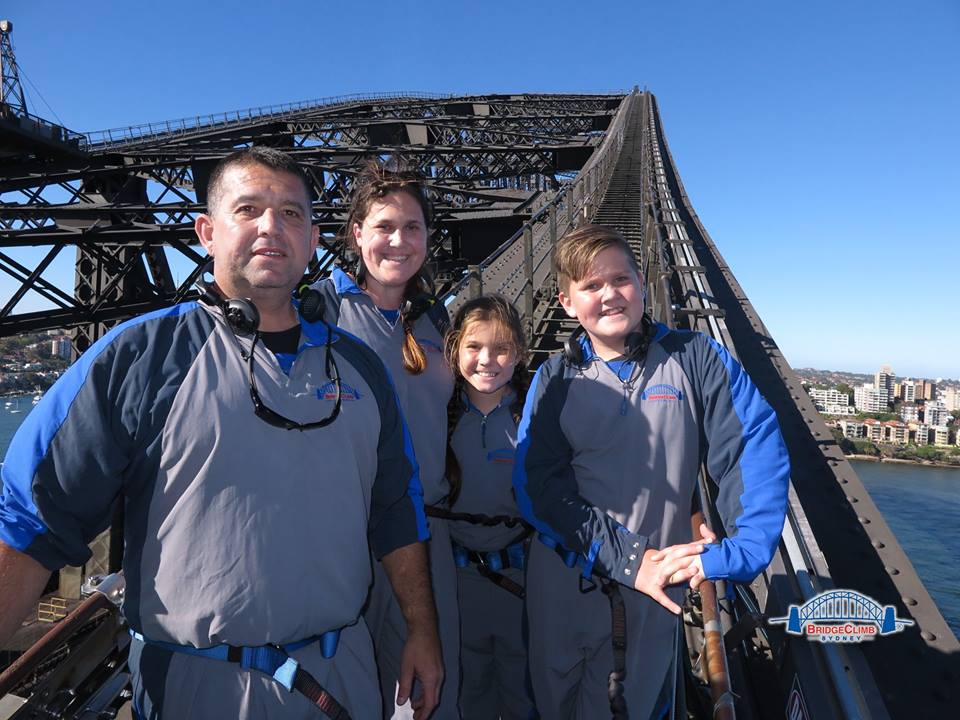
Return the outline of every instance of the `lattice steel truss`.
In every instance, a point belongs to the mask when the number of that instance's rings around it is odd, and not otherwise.
[[[311,270],[320,274],[334,262],[347,260],[335,236],[342,225],[353,180],[366,157],[402,154],[427,177],[438,215],[428,255],[440,282],[449,286],[469,265],[480,261],[521,226],[548,198],[581,169],[601,141],[624,96],[606,95],[509,95],[454,97],[392,96],[338,99],[268,112],[237,113],[190,124],[181,121],[88,135],[81,143],[81,153],[53,153],[38,145],[26,152],[3,152],[3,134],[0,128],[0,269],[20,285],[0,309],[0,336],[54,328],[76,328],[76,350],[82,351],[114,323],[145,311],[174,303],[189,295],[204,258],[194,236],[193,221],[205,204],[207,179],[215,162],[236,148],[257,144],[282,148],[296,157],[314,183],[314,220],[321,229],[321,244]],[[51,277],[51,265],[63,253],[76,253],[74,287]],[[22,301],[29,296],[43,298],[50,309],[19,312]],[[26,254],[22,248],[43,248]]]

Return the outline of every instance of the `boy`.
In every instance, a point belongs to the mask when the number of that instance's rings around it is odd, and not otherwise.
[[[530,551],[527,582],[530,667],[536,705],[543,718],[596,718],[609,714],[608,677],[615,666],[609,593],[622,596],[626,620],[625,680],[620,690],[631,718],[659,717],[671,700],[671,682],[683,582],[695,589],[705,577],[749,582],[769,563],[782,531],[790,465],[775,415],[743,370],[722,346],[698,333],[673,331],[644,317],[644,295],[636,262],[624,237],[609,228],[587,225],[566,236],[557,247],[558,297],[568,315],[578,320],[587,333],[539,368],[529,392],[519,428],[514,483],[519,508],[542,535]],[[720,544],[701,526],[701,538],[691,538],[690,514],[699,470],[703,463],[719,488],[718,505],[728,536]],[[579,591],[588,578],[595,573],[606,586],[604,593]]]

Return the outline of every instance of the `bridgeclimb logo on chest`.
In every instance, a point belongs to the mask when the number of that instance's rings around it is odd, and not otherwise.
[[[658,384],[645,389],[641,394],[641,399],[645,401],[660,403],[678,402],[683,400],[683,393],[680,389],[668,384]]]
[[[425,351],[433,353],[442,353],[443,349],[441,345],[429,339],[423,338],[416,338],[416,341],[422,346]]]
[[[330,381],[317,389],[316,394],[318,399],[335,401],[337,397],[337,389],[334,381]],[[348,401],[359,400],[362,396],[359,390],[349,385],[348,383],[341,381],[341,401]]]
[[[511,447],[494,449],[488,452],[486,458],[488,462],[500,464],[514,464],[515,449]]]

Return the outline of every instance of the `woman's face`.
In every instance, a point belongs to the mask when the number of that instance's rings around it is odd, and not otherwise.
[[[354,223],[352,231],[367,271],[366,282],[369,290],[371,285],[387,288],[405,287],[406,283],[420,270],[426,257],[427,237],[427,226],[419,202],[407,192],[397,191],[388,194],[380,200],[373,203],[362,223]]]

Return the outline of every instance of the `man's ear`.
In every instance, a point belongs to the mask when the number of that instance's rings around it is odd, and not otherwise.
[[[569,318],[577,319],[577,315],[571,300],[562,290],[558,292],[558,299]]]
[[[200,214],[195,221],[195,232],[201,244],[211,258],[214,256],[213,225],[213,220],[208,214]]]

